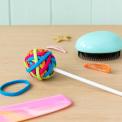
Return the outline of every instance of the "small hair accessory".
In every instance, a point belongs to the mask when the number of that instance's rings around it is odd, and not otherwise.
[[[106,73],[111,73],[112,72],[112,68],[107,64],[99,63],[85,63],[83,66],[86,68],[94,70],[99,71]]]
[[[65,41],[69,41],[73,38],[71,36],[67,35],[59,35],[53,39],[55,40],[55,41],[59,43]]]
[[[67,53],[67,51],[63,48],[59,46],[55,46],[52,45],[45,47],[50,50],[54,50],[58,52],[65,53]]]
[[[15,80],[8,82],[4,84],[1,86],[0,87],[0,94],[4,95],[5,96],[17,96],[25,92],[29,89],[31,85],[29,81],[27,80]],[[4,91],[5,88],[11,85],[16,84],[18,83],[22,83],[26,85],[24,88],[16,92],[10,92]]]

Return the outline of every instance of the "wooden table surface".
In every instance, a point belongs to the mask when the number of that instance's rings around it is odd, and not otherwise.
[[[19,96],[15,97],[7,97],[0,95],[0,106],[4,105],[8,105],[25,101],[41,98],[45,97],[59,94],[63,94],[71,99],[74,103],[74,105],[67,109],[48,115],[41,117],[35,118],[37,119],[28,120],[28,122],[88,122],[122,122],[122,97],[107,93],[98,89],[94,88],[75,80],[66,77],[59,74],[55,74],[53,78],[45,82],[43,81],[38,81],[32,78],[26,73],[23,65],[23,61],[25,56],[30,49],[37,48],[44,48],[50,45],[58,45],[63,47],[69,52],[66,54],[62,54],[54,51],[57,61],[57,67],[58,67],[70,72],[86,78],[115,88],[122,91],[122,55],[119,59],[111,61],[103,61],[103,63],[107,63],[111,65],[113,72],[109,74],[104,73],[86,69],[83,68],[83,64],[91,61],[86,61],[81,59],[77,57],[77,52],[74,47],[76,40],[82,35],[86,33],[91,31],[102,30],[108,30],[113,31],[117,33],[122,37],[122,26],[25,26],[27,27],[21,26],[12,26],[14,27],[0,26],[0,59],[1,57],[0,66],[0,85],[8,81],[16,79],[29,79],[33,86],[30,90],[23,94]],[[53,36],[54,37],[61,34],[70,35],[72,36],[72,41],[66,42],[58,43],[53,40]],[[20,84],[15,86],[12,86],[7,89],[15,90],[21,88]]]

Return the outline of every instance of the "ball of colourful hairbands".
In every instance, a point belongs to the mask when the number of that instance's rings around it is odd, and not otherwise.
[[[24,64],[26,68],[26,70],[29,74],[30,73],[31,76],[39,80],[47,79],[53,76],[54,72],[53,70],[56,66],[56,62],[55,58],[52,53],[52,52],[47,50],[41,49],[34,49],[30,51],[29,52],[25,58]]]

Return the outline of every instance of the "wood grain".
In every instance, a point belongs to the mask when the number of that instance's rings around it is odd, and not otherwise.
[[[113,31],[117,33],[122,37],[122,26],[15,26],[11,27],[0,27],[0,55],[1,59],[0,64],[0,85],[8,81],[16,79],[29,79],[33,86],[28,92],[17,97],[7,97],[0,95],[0,106],[13,104],[44,97],[53,95],[62,94],[66,95],[74,102],[73,106],[67,109],[45,116],[36,118],[27,122],[82,122],[80,121],[87,122],[116,122],[114,121],[121,122],[122,120],[122,97],[116,96],[97,89],[68,78],[64,76],[57,74],[51,79],[47,81],[38,81],[32,78],[26,73],[23,65],[23,61],[26,54],[30,49],[37,48],[44,48],[49,45],[58,45],[63,47],[69,52],[66,54],[61,54],[57,52],[54,52],[57,60],[57,67],[58,67],[70,72],[97,82],[111,86],[122,91],[122,56],[117,60],[102,62],[110,64],[113,70],[112,74],[107,74],[100,72],[84,69],[82,65],[87,62],[90,62],[78,58],[77,53],[74,47],[76,40],[82,35],[88,32],[98,30],[109,30]],[[52,39],[55,35],[66,34],[73,36],[72,41],[67,42],[63,42],[58,44]],[[12,86],[7,89],[16,90],[20,88],[20,85]]]

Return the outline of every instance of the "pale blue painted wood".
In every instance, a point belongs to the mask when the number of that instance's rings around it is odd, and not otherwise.
[[[9,4],[8,0],[0,0],[0,25],[8,25],[9,23]]]
[[[11,0],[11,21],[12,25],[35,25],[46,24],[50,24],[50,0]]]
[[[92,0],[92,23],[95,24],[102,24],[107,25],[105,24],[109,25],[107,24],[111,25],[115,24],[117,25],[122,24],[122,0]]]
[[[55,24],[69,25],[76,24],[74,25],[83,24],[90,24],[91,22],[91,0],[52,0],[52,23]]]

